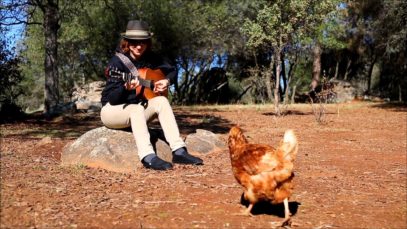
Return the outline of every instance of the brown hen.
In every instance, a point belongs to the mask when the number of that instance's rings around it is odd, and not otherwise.
[[[291,215],[288,204],[288,200],[292,193],[293,189],[292,180],[294,176],[293,169],[293,165],[298,149],[297,139],[293,130],[287,130],[282,141],[277,149],[265,144],[249,144],[239,127],[236,126],[231,128],[228,139],[228,143],[233,173],[238,183],[242,185],[244,189],[244,197],[250,204],[245,213],[249,215],[255,203],[262,201],[269,201],[274,204],[283,202],[285,218],[281,225],[283,226],[291,224]]]

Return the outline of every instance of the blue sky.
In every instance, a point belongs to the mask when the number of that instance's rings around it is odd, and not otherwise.
[[[9,26],[9,31],[6,32],[5,36],[7,43],[6,48],[10,50],[11,50],[14,48],[16,48],[16,46],[19,40],[20,40],[23,38],[24,30],[24,25],[12,25],[14,26]]]
[[[19,40],[23,38],[25,27],[25,25],[21,24],[17,25],[13,25],[5,26],[6,31],[3,38],[5,38],[6,42],[6,49],[13,50],[16,46]],[[6,0],[2,1],[2,6],[7,6],[10,2],[10,0]],[[4,21],[2,22],[4,23],[11,23],[16,22],[12,19],[8,19]],[[7,14],[9,13],[7,9],[2,9],[2,14],[6,16],[8,16]],[[20,14],[18,14],[20,18],[19,17],[20,20],[24,19],[24,13]],[[18,12],[23,12],[20,10],[18,10]]]

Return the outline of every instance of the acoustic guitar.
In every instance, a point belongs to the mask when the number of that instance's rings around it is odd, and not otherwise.
[[[168,97],[168,87],[164,92],[156,93],[154,91],[154,83],[158,81],[166,78],[160,69],[141,68],[137,70],[139,74],[139,77],[133,75],[133,74],[120,71],[118,69],[110,68],[108,72],[108,76],[121,79],[126,82],[130,82],[132,80],[138,78],[139,82],[139,86],[136,89],[136,94],[142,94],[145,99],[149,100],[157,96],[163,96]]]

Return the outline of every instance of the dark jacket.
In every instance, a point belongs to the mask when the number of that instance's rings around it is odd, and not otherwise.
[[[126,104],[136,104],[142,102],[143,100],[142,96],[136,94],[134,90],[126,90],[124,86],[125,82],[123,80],[113,77],[109,76],[109,70],[114,69],[121,72],[129,73],[130,71],[122,62],[116,55],[111,58],[105,71],[106,81],[106,85],[102,92],[102,96],[101,100],[103,107],[108,101],[111,105]],[[132,58],[129,54],[125,54],[133,63],[137,69],[141,68],[160,69],[164,74],[171,84],[173,84],[177,78],[177,73],[176,68],[171,65],[158,55],[151,51],[146,51],[142,56],[140,60],[136,60]]]

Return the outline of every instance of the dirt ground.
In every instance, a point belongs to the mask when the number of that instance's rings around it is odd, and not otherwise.
[[[239,215],[245,207],[241,202],[242,189],[236,182],[231,172],[229,154],[227,150],[200,155],[206,164],[199,167],[176,165],[172,171],[159,172],[145,169],[136,174],[120,174],[81,165],[66,167],[60,166],[60,156],[63,147],[87,131],[102,125],[97,114],[76,114],[47,121],[34,116],[23,121],[1,125],[1,228],[271,228],[274,222],[281,221],[284,213],[282,205],[259,204],[254,207],[252,217]],[[237,123],[241,126],[251,142],[277,145],[287,128],[293,128],[298,136],[300,147],[295,166],[295,189],[290,201],[290,208],[293,215],[292,228],[407,228],[406,160],[407,128],[407,107],[378,103],[354,102],[340,105],[326,105],[326,115],[318,123],[310,104],[294,105],[283,108],[285,115],[277,118],[273,113],[274,109],[271,105],[175,107],[175,111],[183,137],[199,128],[208,130],[221,135],[225,139],[231,126]]]

